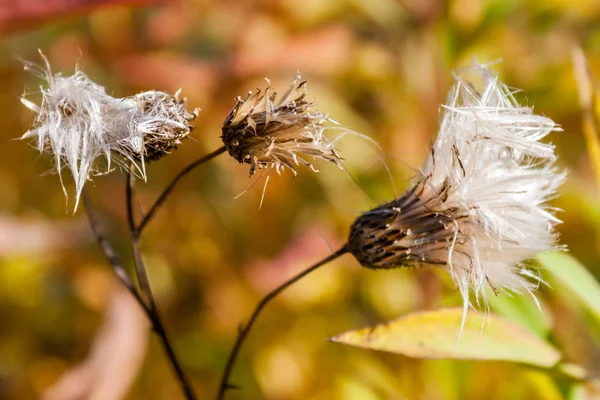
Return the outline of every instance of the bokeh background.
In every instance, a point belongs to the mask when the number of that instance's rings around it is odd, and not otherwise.
[[[348,128],[369,136],[382,147],[349,135],[339,143],[348,172],[321,162],[318,175],[306,169],[272,177],[260,210],[262,181],[234,200],[255,181],[248,178],[248,167],[224,155],[196,170],[183,181],[146,230],[142,244],[159,305],[175,348],[201,399],[214,397],[221,371],[239,324],[245,321],[257,301],[273,287],[343,243],[350,223],[359,213],[394,197],[424,158],[438,127],[438,110],[452,81],[452,70],[470,63],[475,56],[480,62],[503,60],[494,67],[507,84],[524,90],[517,98],[558,122],[565,131],[551,135],[562,164],[571,173],[554,205],[560,208],[562,242],[595,276],[600,276],[600,194],[582,130],[582,118],[572,60],[573,46],[582,45],[593,73],[600,77],[600,3],[596,0],[326,0],[184,0],[167,2],[107,0],[6,0],[0,4],[0,138],[0,399],[71,399],[80,398],[177,399],[182,395],[157,340],[150,335],[144,318],[119,285],[94,242],[82,209],[71,215],[72,204],[66,205],[57,175],[46,174],[52,163],[18,138],[29,128],[34,115],[18,101],[23,91],[34,92],[41,83],[23,70],[16,57],[40,63],[38,47],[49,57],[55,71],[71,74],[76,64],[114,96],[123,96],[150,89],[184,92],[190,106],[202,109],[191,138],[170,156],[148,166],[148,183],[138,182],[137,189],[142,203],[148,206],[177,170],[220,145],[220,126],[237,96],[264,84],[263,77],[270,77],[274,87],[284,90],[298,70],[309,80],[309,94],[317,99],[318,108]],[[325,339],[343,331],[382,322],[411,312],[460,304],[460,297],[446,275],[430,269],[375,272],[363,269],[348,255],[299,282],[269,307],[250,336],[232,380],[243,389],[228,393],[231,399],[559,399],[571,397],[568,381],[539,370],[509,363],[414,359],[328,343]],[[561,349],[566,360],[575,361],[593,373],[600,371],[600,324],[559,288],[540,288],[541,314],[529,297],[497,299],[492,308],[502,315],[526,315],[529,328]],[[124,175],[117,171],[87,184],[109,238],[130,265],[125,218]]]

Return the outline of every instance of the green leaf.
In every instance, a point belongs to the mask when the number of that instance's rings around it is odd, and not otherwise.
[[[518,323],[533,333],[540,337],[545,338],[550,333],[551,319],[549,315],[540,310],[531,296],[511,296],[505,293],[502,293],[496,296],[489,296],[488,301],[489,301],[490,309],[501,316],[505,317],[510,320]],[[541,299],[537,299],[542,305],[542,310],[545,308]]]
[[[554,367],[561,359],[560,353],[544,341],[517,324],[497,315],[469,314],[459,338],[459,334],[462,318],[462,308],[450,308],[431,311],[413,313],[387,323],[368,328],[346,332],[331,339],[332,341],[359,347],[396,353],[418,358],[488,360],[517,362],[547,368]]]
[[[537,255],[538,260],[550,276],[550,280],[553,287],[557,290],[566,290],[572,296],[600,321],[600,285],[591,273],[580,263],[575,258],[564,252],[554,252]]]
[[[579,383],[572,386],[567,398],[569,400],[597,400],[600,396],[600,381],[596,380],[594,380],[587,382],[583,383]]]

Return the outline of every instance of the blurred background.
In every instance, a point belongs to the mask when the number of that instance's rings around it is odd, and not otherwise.
[[[424,159],[438,126],[439,108],[452,81],[452,70],[478,59],[480,63],[501,60],[494,68],[508,85],[524,90],[517,99],[559,123],[565,131],[551,135],[562,164],[571,173],[554,205],[562,209],[561,241],[597,278],[600,274],[600,194],[582,130],[582,118],[572,60],[573,45],[582,45],[593,73],[600,77],[600,3],[596,0],[301,0],[188,0],[155,2],[146,0],[6,0],[0,6],[0,108],[2,117],[0,179],[0,399],[178,399],[182,394],[158,341],[151,336],[143,315],[118,283],[90,233],[82,207],[72,216],[56,175],[46,174],[52,163],[19,137],[30,128],[34,115],[18,101],[23,91],[35,92],[42,82],[24,71],[17,57],[41,64],[38,48],[48,56],[55,72],[72,73],[76,64],[112,95],[124,96],[151,89],[173,92],[182,87],[190,108],[202,108],[191,137],[172,155],[148,166],[148,182],[136,185],[142,203],[148,206],[180,168],[220,146],[220,127],[236,97],[263,84],[268,76],[276,89],[285,90],[298,70],[308,81],[309,95],[317,99],[318,109],[351,129],[369,136],[381,145],[391,177],[372,143],[349,135],[339,143],[348,172],[322,162],[318,174],[300,168],[298,175],[272,176],[260,211],[261,181],[238,199],[233,198],[251,186],[247,167],[224,155],[192,172],[178,187],[144,233],[142,245],[162,315],[180,358],[201,399],[214,398],[224,362],[241,323],[245,321],[259,299],[283,280],[327,255],[345,240],[350,223],[360,212],[393,198]],[[375,272],[363,269],[347,255],[296,284],[268,308],[252,332],[231,380],[243,389],[229,392],[230,399],[561,399],[570,396],[568,382],[528,367],[508,363],[410,359],[402,356],[346,347],[324,340],[340,332],[389,320],[412,311],[459,305],[462,300],[446,274],[430,269]],[[565,357],[596,373],[600,370],[600,324],[559,289],[540,288],[541,314],[530,297],[497,298],[492,310],[505,316],[524,315],[528,328],[562,350]],[[119,172],[95,178],[87,187],[111,242],[131,265],[125,219],[124,175]],[[71,178],[65,175],[68,192],[73,193]]]

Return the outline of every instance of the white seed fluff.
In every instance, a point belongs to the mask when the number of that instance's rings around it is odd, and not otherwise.
[[[476,302],[482,299],[487,306],[485,287],[490,286],[494,291],[506,290],[531,293],[539,283],[539,278],[531,271],[523,267],[523,262],[542,252],[554,249],[558,240],[553,227],[561,221],[554,216],[554,210],[548,205],[567,175],[555,166],[554,145],[539,141],[550,133],[561,129],[550,119],[533,113],[533,108],[519,105],[512,91],[484,66],[476,65],[455,75],[456,83],[449,93],[437,139],[421,173],[431,194],[445,185],[449,185],[449,191],[443,205],[443,211],[450,211],[457,226],[448,228],[452,233],[451,245],[439,257],[446,257],[449,270],[464,299],[465,315],[469,304],[469,288],[473,290]]]
[[[34,128],[23,135],[22,139],[36,138],[36,146],[40,152],[52,153],[65,195],[68,197],[62,178],[62,169],[66,166],[71,172],[75,182],[75,211],[85,182],[93,176],[110,172],[113,157],[117,164],[124,165],[134,163],[140,176],[146,180],[144,160],[148,151],[155,153],[156,148],[166,151],[177,145],[191,130],[190,122],[197,114],[186,112],[184,101],[163,92],[152,91],[125,98],[116,98],[107,94],[104,88],[91,80],[82,72],[77,70],[72,76],[53,74],[47,58],[40,52],[45,67],[26,62],[24,68],[46,82],[39,88],[43,99],[40,106],[22,96],[21,102],[37,114],[33,124]],[[99,162],[103,157],[106,161],[106,171],[99,171]],[[142,162],[139,167],[136,161]],[[159,156],[152,154],[155,159]]]
[[[26,62],[24,67],[46,82],[46,86],[40,86],[42,101],[39,106],[22,97],[22,103],[37,114],[33,124],[35,128],[23,134],[22,139],[35,138],[39,152],[51,152],[55,158],[56,168],[62,183],[62,167],[68,167],[74,178],[76,189],[75,210],[85,182],[93,175],[99,172],[95,169],[98,156],[105,155],[107,162],[107,171],[111,166],[111,153],[116,152],[128,159],[133,159],[132,155],[140,152],[143,145],[142,136],[127,129],[132,107],[136,102],[119,100],[108,95],[103,88],[92,81],[81,70],[70,76],[64,76],[60,74],[53,74],[46,58],[41,54],[45,68]],[[63,183],[63,190],[67,197],[67,193]]]
[[[432,265],[444,267],[449,271],[463,298],[465,319],[470,304],[470,291],[474,294],[475,303],[487,305],[487,287],[494,291],[533,292],[541,279],[522,264],[539,253],[557,248],[557,235],[553,227],[561,221],[554,216],[554,210],[548,204],[566,177],[555,165],[554,145],[539,141],[550,133],[561,129],[550,119],[533,113],[533,108],[519,105],[510,89],[485,66],[475,65],[457,73],[443,110],[440,130],[427,159],[417,175],[415,184],[396,200],[363,214],[353,224],[349,240],[349,249],[361,264],[370,268],[392,268],[401,266]]]

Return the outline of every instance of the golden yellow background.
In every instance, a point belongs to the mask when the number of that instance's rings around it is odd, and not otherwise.
[[[145,231],[142,245],[159,306],[178,354],[201,399],[214,398],[225,359],[238,329],[261,296],[300,269],[325,256],[345,240],[350,223],[360,212],[393,198],[395,189],[378,153],[383,153],[398,194],[425,156],[438,128],[439,108],[452,81],[452,70],[470,63],[503,60],[493,67],[508,85],[524,90],[517,99],[559,123],[565,130],[549,138],[557,145],[560,165],[571,171],[555,205],[560,211],[562,243],[597,276],[600,272],[600,198],[581,124],[581,114],[571,58],[574,45],[581,44],[593,70],[600,78],[600,3],[596,0],[452,0],[254,0],[198,1],[186,0],[147,6],[119,5],[92,7],[34,21],[15,21],[0,37],[0,343],[0,399],[53,398],[51,391],[79,366],[85,370],[70,386],[91,390],[105,373],[137,375],[127,399],[177,399],[182,395],[157,340],[148,333],[144,321],[126,299],[89,231],[82,208],[72,217],[56,175],[44,175],[53,163],[19,138],[30,126],[34,115],[18,101],[25,89],[34,101],[41,82],[25,72],[16,57],[40,63],[38,47],[48,56],[56,72],[72,73],[76,64],[115,97],[152,89],[174,92],[181,87],[191,107],[202,109],[191,137],[174,154],[148,166],[148,182],[136,182],[141,201],[147,207],[180,168],[220,146],[220,126],[237,96],[262,85],[268,76],[275,87],[284,91],[298,70],[309,82],[309,94],[317,99],[318,108],[346,127],[373,138],[382,148],[350,135],[339,142],[348,172],[320,162],[318,175],[304,169],[271,178],[260,211],[261,181],[238,199],[233,198],[252,184],[247,167],[224,155],[192,172],[180,185]],[[568,382],[531,368],[505,363],[413,359],[333,344],[325,339],[344,331],[385,321],[413,311],[458,305],[461,300],[447,275],[430,270],[375,272],[363,269],[348,255],[299,282],[268,308],[251,334],[232,378],[242,389],[229,392],[230,399],[308,399],[337,400],[412,399],[568,399]],[[544,287],[539,290],[544,313],[531,312],[539,334],[562,350],[566,358],[600,372],[600,325],[561,291]],[[124,175],[118,170],[86,185],[112,242],[130,265],[125,218]],[[506,307],[535,308],[530,297],[509,299]],[[102,337],[105,313],[122,319]],[[73,194],[73,183],[65,172],[68,191]],[[96,353],[92,350],[103,340],[109,342]],[[120,384],[111,378],[104,385]]]

